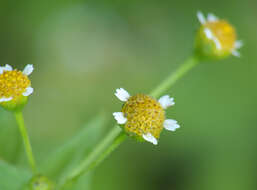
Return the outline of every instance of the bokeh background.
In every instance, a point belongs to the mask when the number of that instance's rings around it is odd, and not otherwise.
[[[24,111],[26,121],[37,160],[45,159],[52,150],[57,149],[80,129],[84,124],[101,111],[109,116],[108,124],[105,128],[106,133],[115,124],[111,113],[120,109],[121,104],[114,96],[115,89],[122,86],[131,93],[148,93],[160,83],[168,74],[176,69],[192,52],[195,32],[199,26],[195,13],[200,10],[206,13],[211,12],[233,23],[240,39],[244,42],[240,59],[232,57],[223,61],[201,64],[195,68],[167,92],[175,97],[176,105],[167,112],[168,116],[179,121],[181,128],[174,133],[163,132],[158,147],[153,146],[149,143],[139,143],[129,139],[116,150],[93,174],[90,189],[95,190],[109,189],[114,190],[159,190],[163,189],[176,190],[218,190],[222,189],[233,190],[255,190],[257,186],[257,114],[256,110],[257,106],[257,4],[256,0],[223,0],[207,1],[201,0],[189,1],[181,0],[169,1],[135,0],[125,1],[107,0],[103,1],[81,0],[52,1],[48,0],[8,1],[1,1],[0,12],[0,65],[9,64],[21,69],[27,64],[34,64],[35,70],[32,76],[32,84],[35,91]],[[0,108],[0,159],[23,168],[27,167],[26,157],[23,152],[22,143],[13,116]]]

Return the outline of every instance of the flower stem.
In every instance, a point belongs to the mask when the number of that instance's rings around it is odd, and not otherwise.
[[[36,165],[34,157],[32,151],[32,149],[29,138],[24,122],[23,115],[21,111],[19,111],[14,113],[15,115],[16,120],[22,137],[23,139],[24,144],[26,152],[30,166],[33,172],[36,173]]]
[[[150,93],[150,95],[156,98],[157,98],[163,93],[169,89],[169,88],[175,84],[177,80],[181,78],[190,70],[199,63],[198,59],[196,57],[192,56],[193,57],[188,58],[176,71],[171,73],[159,86]]]
[[[66,179],[62,186],[63,188],[73,184],[81,175],[96,167],[98,165],[113,151],[125,140],[126,136],[126,134],[117,126],[115,126],[103,140],[98,145],[94,150]],[[176,81],[182,77],[190,70],[199,63],[199,60],[195,57],[193,56],[188,59],[174,72],[169,75],[167,79],[162,82],[156,89],[151,92],[151,96],[155,97],[156,98],[166,91],[173,85],[177,82]]]
[[[87,172],[93,168],[99,165],[108,155],[126,139],[127,135],[123,132],[122,131],[119,126],[115,126],[106,137],[102,140],[85,160],[69,175],[65,181],[61,186],[63,188],[67,188],[83,174]]]

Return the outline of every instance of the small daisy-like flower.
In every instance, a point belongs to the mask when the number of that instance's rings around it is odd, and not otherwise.
[[[158,140],[163,129],[164,128],[170,131],[174,131],[180,127],[177,121],[170,119],[166,119],[165,114],[165,110],[169,107],[174,105],[174,99],[169,97],[168,95],[163,96],[158,100],[155,99],[147,95],[139,94],[132,96],[125,90],[122,88],[117,89],[115,94],[118,99],[124,102],[121,112],[114,112],[113,115],[118,124],[120,124],[128,135],[133,136],[140,140],[144,140],[156,145],[158,144]]]
[[[200,57],[201,56],[211,58],[223,58],[232,54],[233,55],[238,57],[241,55],[238,51],[239,48],[243,45],[241,41],[237,40],[236,32],[234,28],[231,24],[224,20],[222,20],[210,13],[208,15],[206,19],[203,14],[199,11],[197,14],[198,19],[201,24],[201,26],[198,32],[196,43],[196,51]]]
[[[33,65],[27,65],[24,69],[23,71],[15,70],[9,65],[4,65],[6,66],[0,67],[0,105],[9,110],[14,110],[19,109],[23,107],[27,101],[27,97],[33,93],[33,89],[31,86],[31,82],[28,77],[33,71]]]

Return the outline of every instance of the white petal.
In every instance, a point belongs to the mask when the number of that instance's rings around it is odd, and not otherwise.
[[[201,24],[205,24],[206,21],[204,16],[202,12],[198,11],[197,13],[197,17],[199,21]]]
[[[120,100],[124,102],[128,100],[130,96],[128,92],[122,88],[118,88],[120,89],[116,89],[116,91],[115,96]]]
[[[7,64],[6,64],[4,69],[7,71],[12,71],[13,70],[11,66]]]
[[[34,68],[32,64],[28,64],[28,66],[27,64],[23,71],[23,74],[28,76],[29,75],[33,72]]]
[[[0,75],[3,74],[4,68],[2,67],[0,67]]]
[[[0,104],[2,102],[6,102],[12,100],[14,98],[10,97],[8,98],[2,97],[4,98],[0,98]]]
[[[215,44],[217,49],[221,50],[222,48],[222,47],[219,41],[215,36],[213,39],[213,40]]]
[[[232,56],[233,55],[237,57],[240,57],[241,56],[239,52],[235,50],[233,50],[232,52]]]
[[[146,133],[148,134],[143,134],[142,137],[147,141],[155,145],[159,144],[158,143],[157,139],[150,133]]]
[[[22,93],[23,96],[28,96],[32,94],[34,90],[32,87],[27,87],[25,92]]]
[[[166,121],[165,119],[163,126],[164,124],[164,128],[170,131],[174,131],[178,128],[180,128],[180,126],[181,125],[177,124],[177,121],[172,119],[167,119]]]
[[[11,66],[7,64],[6,64],[4,68],[3,66],[4,71],[12,71],[13,70]]]
[[[215,44],[217,49],[221,49],[222,48],[220,43],[218,39],[213,35],[211,30],[207,28],[205,28],[204,31],[205,34],[208,39],[213,40]]]
[[[0,68],[0,74],[1,74],[5,71],[12,71],[12,67],[10,65],[6,64],[5,66],[1,67]]]
[[[242,47],[243,46],[243,42],[241,40],[237,40],[235,43],[235,49],[238,49]]]
[[[175,98],[170,98],[169,95],[164,95],[166,96],[162,96],[159,100],[159,102],[164,109],[169,108],[167,107],[171,106],[175,104],[174,99]]]
[[[214,36],[213,35],[210,29],[206,28],[204,28],[204,32],[207,38],[209,39],[213,39]]]
[[[211,22],[219,20],[218,19],[214,14],[210,13],[209,13],[207,17],[207,20]]]
[[[118,124],[125,124],[127,122],[127,118],[125,118],[123,112],[114,112],[113,115]]]

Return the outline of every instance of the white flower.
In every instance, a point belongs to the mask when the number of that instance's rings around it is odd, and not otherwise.
[[[21,72],[17,70],[13,70],[13,69],[10,65],[6,64],[5,66],[0,67],[0,80],[2,81],[0,85],[0,103],[3,102],[8,102],[12,100],[18,101],[19,97],[22,96],[28,96],[32,94],[34,90],[33,89],[30,85],[31,85],[31,83],[27,76],[31,74],[33,71],[33,67],[32,65],[28,65],[24,68],[23,72]]]
[[[113,115],[118,124],[122,125],[122,126],[128,134],[136,136],[145,140],[157,146],[159,136],[163,128],[170,131],[174,131],[180,127],[175,120],[169,119],[165,119],[165,111],[169,106],[173,106],[175,104],[174,99],[167,95],[161,97],[158,101],[152,97],[142,94],[138,94],[131,97],[128,92],[122,88],[117,89],[115,94],[119,100],[125,102],[122,109],[122,112],[114,112]]]

